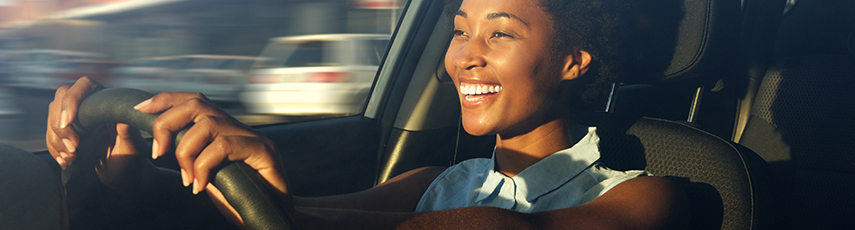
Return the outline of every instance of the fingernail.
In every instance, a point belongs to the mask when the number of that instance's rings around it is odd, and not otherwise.
[[[152,159],[156,159],[158,158],[158,154],[157,153],[159,148],[158,142],[155,140],[153,140],[152,145]]]
[[[139,103],[133,107],[136,110],[138,110],[146,106],[151,103],[151,98],[148,99],[143,101]]]
[[[62,158],[58,156],[56,157],[55,158],[55,159],[61,168],[64,170],[67,168],[67,164],[65,160]]]
[[[201,189],[199,183],[197,179],[193,179],[193,193],[194,195],[198,194]]]
[[[68,158],[69,156],[69,154],[65,152],[60,152],[60,156],[63,158]]]
[[[69,115],[67,111],[66,110],[62,110],[61,112],[60,119],[60,128],[64,128],[67,127],[69,118]]]
[[[189,177],[184,169],[181,169],[180,171],[182,179],[182,184],[183,182],[184,187],[188,187],[190,184]]]
[[[62,141],[64,144],[67,150],[71,153],[75,152],[76,148],[74,145],[74,143],[69,139],[67,139],[63,138]]]

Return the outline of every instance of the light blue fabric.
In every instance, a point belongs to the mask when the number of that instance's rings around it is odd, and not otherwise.
[[[483,158],[466,160],[448,168],[435,179],[423,195],[416,208],[416,212],[436,211],[475,206],[487,206],[498,207],[521,212],[538,212],[577,206],[588,202],[600,196],[616,185],[626,180],[648,174],[643,170],[618,171],[596,165],[600,156],[598,148],[599,138],[596,134],[596,128],[590,127],[587,135],[570,148],[555,153],[530,166],[514,177],[508,177],[494,170],[494,159]]]

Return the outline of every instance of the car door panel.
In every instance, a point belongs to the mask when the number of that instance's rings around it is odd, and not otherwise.
[[[290,124],[269,126],[257,128],[276,144],[284,162],[293,193],[302,196],[318,196],[339,194],[363,190],[373,186],[377,159],[377,151],[379,140],[379,130],[375,120],[359,116],[344,117]]]

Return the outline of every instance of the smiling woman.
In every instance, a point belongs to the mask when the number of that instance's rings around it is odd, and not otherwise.
[[[637,56],[620,44],[626,40],[617,33],[631,27],[633,7],[595,1],[466,0],[448,4],[454,22],[453,35],[445,56],[445,68],[455,85],[464,129],[474,136],[495,136],[496,143],[492,158],[472,159],[445,169],[432,167],[414,169],[368,190],[339,196],[310,198],[294,196],[286,175],[277,143],[234,119],[198,93],[161,93],[132,107],[143,114],[159,114],[153,124],[151,158],[163,157],[173,148],[180,170],[176,172],[156,168],[146,161],[148,148],[136,131],[123,124],[111,124],[103,132],[80,136],[68,127],[76,120],[79,101],[104,87],[88,78],[82,78],[72,86],[59,88],[51,105],[46,138],[51,155],[63,168],[75,162],[83,148],[76,148],[83,142],[90,143],[101,158],[95,168],[101,183],[140,201],[158,197],[179,197],[183,194],[204,192],[211,200],[197,204],[201,212],[215,206],[237,226],[244,224],[214,186],[208,183],[212,171],[226,161],[242,161],[260,173],[271,192],[282,198],[297,227],[327,229],[349,227],[370,228],[477,228],[496,229],[502,227],[544,229],[575,227],[581,228],[640,229],[684,228],[687,220],[685,194],[669,180],[639,170],[619,171],[600,164],[599,139],[595,128],[575,126],[570,114],[589,109],[607,84],[620,75],[616,67]],[[189,126],[180,143],[171,140],[174,133]],[[192,189],[181,188],[177,181]]]
[[[564,209],[588,203],[596,212],[597,206],[615,201],[613,196],[631,196],[638,195],[634,187],[670,183],[655,177],[636,178],[647,173],[639,170],[623,171],[613,170],[598,163],[599,155],[596,128],[589,128],[586,133],[571,133],[573,121],[569,119],[571,113],[582,111],[591,105],[591,100],[583,97],[595,97],[604,90],[595,84],[613,81],[618,71],[609,68],[619,65],[621,60],[600,59],[607,51],[619,48],[621,37],[612,37],[604,43],[592,38],[616,35],[603,27],[618,28],[621,23],[631,23],[629,12],[621,12],[617,6],[600,4],[583,10],[584,1],[507,1],[467,0],[449,4],[454,17],[454,33],[444,60],[446,69],[459,90],[463,128],[472,135],[496,135],[496,144],[492,159],[472,159],[451,167],[438,176],[428,189],[417,207],[417,211],[433,211],[476,206],[490,206],[528,213]],[[567,19],[571,12],[588,17],[556,26],[555,18]],[[663,190],[655,190],[643,195],[653,197],[676,192],[667,190],[674,186],[665,186]],[[656,213],[667,213],[673,207],[653,205],[649,211]],[[672,196],[664,199],[662,204],[676,204],[680,198]],[[612,16],[595,20],[589,17],[597,13]],[[655,221],[651,221],[641,226],[657,226]],[[598,71],[590,71],[593,63],[597,63]],[[631,202],[622,204],[626,208],[635,204]],[[555,7],[545,13],[546,6]],[[656,221],[657,215],[647,216]]]

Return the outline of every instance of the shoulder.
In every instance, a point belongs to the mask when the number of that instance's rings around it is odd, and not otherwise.
[[[480,158],[476,159],[470,159],[446,168],[435,166],[430,166],[414,169],[406,172],[394,177],[383,184],[402,182],[409,184],[416,185],[424,190],[436,180],[456,180],[461,179],[458,177],[466,177],[474,173],[480,173],[490,166],[491,159],[485,159]]]
[[[489,171],[492,169],[493,159],[489,158],[473,158],[458,163],[447,168],[443,174],[463,174],[484,173]]]
[[[633,224],[632,228],[641,229],[678,229],[685,228],[691,215],[688,199],[683,188],[669,178],[654,176],[640,176],[620,183],[598,198],[586,204],[603,211],[607,211],[611,213],[618,213],[619,217]]]

